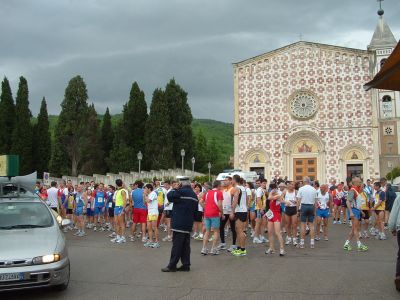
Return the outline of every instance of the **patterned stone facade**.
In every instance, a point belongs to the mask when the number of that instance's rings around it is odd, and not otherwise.
[[[361,167],[363,178],[379,178],[379,149],[376,145],[379,138],[375,101],[372,101],[371,92],[363,91],[363,84],[371,79],[370,59],[368,51],[306,42],[298,42],[293,44],[244,61],[234,64],[235,132],[235,168],[246,170],[263,170],[266,178],[277,176],[287,176],[291,179],[295,178],[296,168],[294,164],[297,158],[317,158],[317,178],[322,181],[333,179],[345,180],[348,175],[350,165]],[[316,102],[316,112],[308,118],[298,118],[303,115],[293,111],[292,99],[302,93],[309,94]],[[299,152],[296,145],[303,142],[315,145]]]

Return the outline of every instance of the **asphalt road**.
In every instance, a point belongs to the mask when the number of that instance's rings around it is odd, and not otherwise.
[[[216,256],[200,256],[201,242],[192,240],[192,272],[161,273],[160,269],[167,265],[172,244],[164,241],[159,249],[146,249],[141,242],[128,242],[122,245],[111,244],[105,233],[90,231],[87,237],[81,238],[74,237],[71,233],[67,234],[71,264],[71,280],[68,289],[63,292],[48,290],[35,290],[0,294],[0,299],[118,299],[286,299],[375,299],[400,299],[400,294],[395,289],[393,283],[397,246],[393,237],[386,241],[370,239],[365,242],[370,248],[369,252],[361,253],[356,251],[346,252],[342,249],[344,238],[350,228],[346,225],[331,225],[330,241],[318,241],[315,248],[297,249],[292,246],[287,249],[286,257],[264,255],[264,245],[248,245],[248,257],[234,257],[227,253]]]

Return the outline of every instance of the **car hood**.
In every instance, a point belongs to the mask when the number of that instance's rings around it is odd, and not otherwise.
[[[49,254],[53,254],[57,250],[63,250],[61,249],[56,249],[59,239],[63,238],[61,233],[57,226],[54,226],[46,228],[18,229],[6,230],[0,230],[0,260],[17,259],[30,259],[35,257]]]

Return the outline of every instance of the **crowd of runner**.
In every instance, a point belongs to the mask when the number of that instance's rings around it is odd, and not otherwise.
[[[286,179],[276,178],[270,182],[265,179],[260,179],[255,182],[247,182],[238,175],[226,177],[223,181],[207,182],[202,185],[192,181],[192,187],[198,198],[198,208],[194,214],[193,239],[202,241],[201,255],[218,255],[223,249],[235,256],[247,256],[246,243],[266,244],[265,254],[271,255],[277,252],[281,256],[286,255],[285,248],[292,246],[302,249],[306,247],[306,236],[310,248],[314,248],[317,241],[329,241],[329,229],[330,225],[348,224],[351,228],[343,247],[347,252],[352,250],[351,240],[356,241],[355,247],[359,251],[368,251],[365,240],[372,236],[380,240],[386,240],[387,221],[396,195],[391,186],[384,178],[376,182],[368,180],[364,183],[357,177],[347,183],[333,181],[329,184],[321,184],[306,177],[300,182],[294,182]],[[179,189],[179,183],[175,181],[161,181],[156,179],[146,184],[139,180],[127,187],[119,178],[114,185],[105,186],[103,183],[85,182],[75,185],[70,181],[60,183],[52,182],[50,187],[44,187],[39,181],[36,186],[36,192],[48,205],[62,216],[71,220],[71,225],[63,231],[74,230],[77,237],[85,237],[89,230],[106,232],[112,243],[122,244],[128,242],[141,241],[145,247],[160,248],[160,231],[166,232],[163,242],[172,241],[171,217],[174,212],[172,203],[168,202],[168,193],[174,189]],[[227,236],[231,236],[231,244],[228,248]],[[279,252],[275,246],[276,242]]]

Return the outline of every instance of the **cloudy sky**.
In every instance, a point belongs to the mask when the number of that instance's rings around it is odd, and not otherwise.
[[[376,0],[202,0],[15,0],[2,0],[0,4],[0,75],[8,77],[12,84],[13,92],[15,97],[19,76],[25,76],[29,84],[31,109],[33,114],[37,114],[42,96],[47,97],[49,114],[58,114],[66,85],[71,77],[81,74],[87,84],[90,101],[94,103],[99,113],[103,113],[108,106],[112,113],[119,113],[127,100],[132,82],[136,80],[145,92],[148,104],[154,88],[163,87],[172,76],[188,93],[189,101],[195,118],[207,118],[231,122],[233,118],[233,96],[232,63],[263,53],[299,40],[300,33],[304,40],[365,49],[371,38],[378,19],[376,12],[379,7]],[[383,5],[386,19],[396,38],[400,38],[400,0],[384,0]]]

